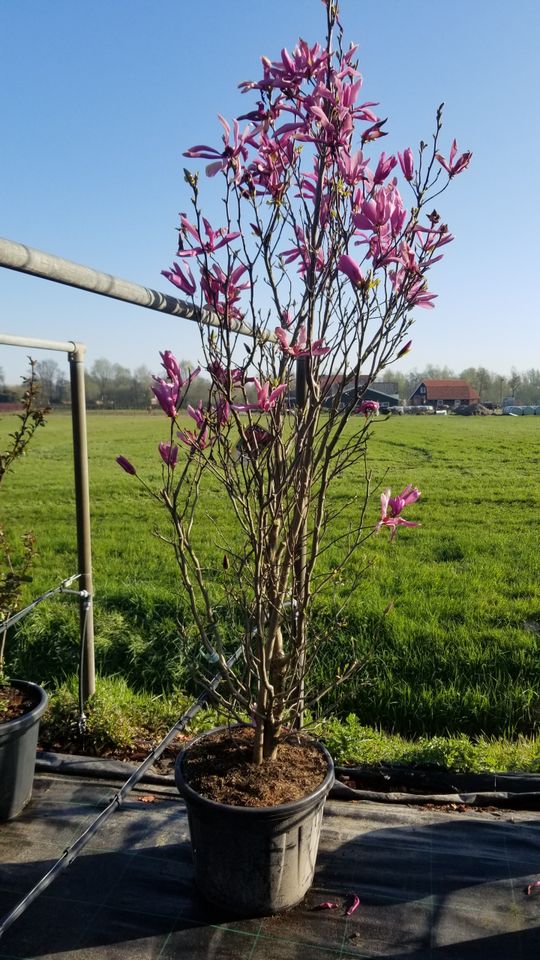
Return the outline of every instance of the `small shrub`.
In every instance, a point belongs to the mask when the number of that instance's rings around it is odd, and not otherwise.
[[[423,739],[403,754],[401,762],[421,767],[453,770],[457,772],[476,772],[479,766],[475,747],[468,737],[462,736],[455,738],[446,738],[438,736],[431,739]]]
[[[96,677],[96,693],[90,698],[84,708],[85,720],[84,737],[79,729],[79,699],[77,678],[72,676],[58,687],[50,696],[49,706],[41,724],[41,740],[53,748],[76,748],[93,755],[128,752],[142,739],[145,743],[156,743],[170,730],[191,704],[192,698],[180,691],[171,697],[158,697],[150,694],[133,691],[122,677]],[[213,728],[224,722],[216,710],[207,708],[199,713],[189,727],[189,732],[197,732]]]

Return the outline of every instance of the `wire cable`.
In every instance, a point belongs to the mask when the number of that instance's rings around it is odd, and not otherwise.
[[[31,603],[8,619],[0,623],[0,631],[5,632],[12,626],[19,621],[43,601],[59,593],[73,593],[81,596],[85,591],[79,591],[68,589],[74,581],[80,578],[81,574],[76,574],[64,580],[57,586],[49,590],[31,602]]]
[[[119,808],[127,795],[142,777],[148,768],[159,757],[174,738],[200,710],[206,703],[210,694],[215,691],[223,678],[221,673],[217,673],[197,699],[179,719],[158,745],[137,768],[109,803],[79,837],[65,849],[62,855],[50,869],[25,896],[0,922],[0,939],[13,922],[19,918],[24,912],[67,866],[69,866],[94,835],[99,827],[114,812]],[[231,668],[240,658],[243,651],[240,645],[227,662],[227,667]]]

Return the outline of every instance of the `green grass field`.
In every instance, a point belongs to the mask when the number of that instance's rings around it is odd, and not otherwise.
[[[328,679],[350,657],[351,643],[366,660],[366,669],[350,684],[334,693],[325,707],[340,716],[355,712],[360,721],[405,735],[459,734],[501,736],[535,732],[539,721],[540,613],[539,507],[540,417],[404,417],[375,422],[369,460],[374,483],[368,523],[378,519],[380,487],[390,485],[395,492],[411,481],[422,491],[422,498],[408,513],[423,524],[418,530],[402,530],[391,545],[385,531],[368,541],[347,574],[324,595],[315,612],[321,641],[314,680]],[[189,620],[172,559],[151,531],[163,519],[135,482],[116,466],[114,457],[123,452],[149,480],[160,481],[156,444],[166,438],[166,422],[157,414],[88,414],[95,591],[96,645],[99,671],[124,677],[132,688],[158,693],[192,688],[193,638],[183,650],[178,640],[178,620],[189,630]],[[33,582],[26,591],[26,601],[77,570],[70,419],[65,414],[53,414],[28,455],[6,479],[1,491],[1,519],[10,535],[32,528],[39,543]],[[11,646],[11,671],[41,681],[60,680],[76,671],[78,638],[76,604],[66,597],[48,601],[27,618]],[[218,592],[227,586],[221,558],[233,529],[219,490],[209,485],[205,500],[208,519],[200,535],[201,550]],[[353,496],[359,479],[353,473],[342,480],[334,497]],[[13,418],[0,417],[0,444],[14,424]],[[368,561],[371,565],[351,595],[351,581]],[[354,502],[339,522],[349,523],[356,508]],[[330,550],[324,563],[333,563]]]

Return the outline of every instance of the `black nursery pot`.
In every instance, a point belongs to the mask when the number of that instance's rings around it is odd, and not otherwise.
[[[48,699],[46,692],[38,685],[27,681],[11,680],[10,685],[19,690],[36,702],[32,710],[17,718],[0,724],[0,821],[7,821],[17,816],[31,799],[40,719],[47,705]]]
[[[325,747],[318,743],[313,743],[327,760],[327,772],[324,779],[314,792],[299,800],[276,806],[263,808],[232,806],[207,799],[194,791],[184,777],[184,761],[192,744],[219,731],[214,730],[198,737],[178,756],[175,769],[176,785],[186,804],[191,838],[197,888],[206,899],[229,912],[243,916],[267,915],[290,909],[303,899],[313,881],[325,800],[334,782],[334,767],[332,759]]]

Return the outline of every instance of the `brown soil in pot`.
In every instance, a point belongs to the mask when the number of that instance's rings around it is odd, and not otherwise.
[[[254,731],[250,728],[232,728],[204,738],[190,748],[183,765],[184,775],[189,784],[196,792],[209,799],[234,806],[263,807],[274,806],[303,798],[313,792],[323,781],[328,769],[325,757],[306,737],[291,734],[279,745],[277,759],[273,761],[267,760],[259,767],[251,762]]]
[[[0,723],[4,723],[18,718],[30,712],[35,707],[38,702],[34,694],[22,691],[8,684],[0,685]]]

